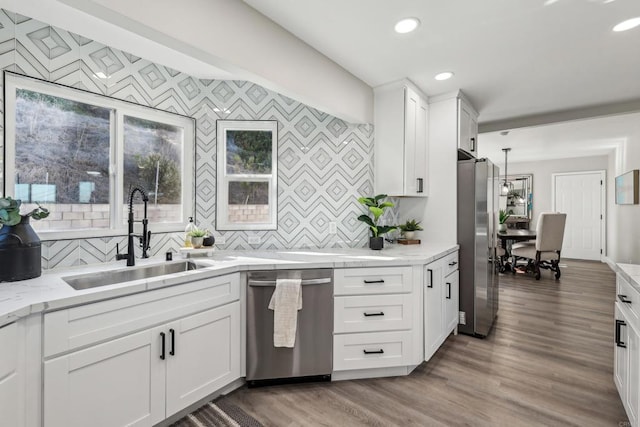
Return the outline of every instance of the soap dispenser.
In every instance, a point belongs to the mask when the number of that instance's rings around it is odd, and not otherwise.
[[[194,222],[193,217],[189,217],[189,221],[185,229],[185,237],[184,246],[187,247],[192,247],[191,241],[191,237],[189,233],[197,228]]]

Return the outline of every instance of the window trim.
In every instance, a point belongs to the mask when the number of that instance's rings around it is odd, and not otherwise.
[[[278,192],[278,172],[277,168],[278,138],[278,122],[274,120],[216,120],[217,134],[217,161],[216,222],[216,230],[225,231],[250,230],[257,231],[278,230],[278,202],[277,198]],[[226,133],[230,130],[241,130],[272,131],[272,166],[270,174],[227,174],[226,147]],[[228,203],[229,199],[228,186],[230,181],[269,182],[269,221],[261,223],[236,223],[228,221]]]
[[[124,212],[124,191],[122,187],[124,171],[123,163],[124,141],[124,115],[177,126],[184,129],[183,147],[181,159],[182,181],[181,185],[182,197],[182,218],[179,222],[165,223],[150,223],[150,228],[154,233],[183,231],[187,217],[193,216],[195,176],[195,142],[196,124],[194,118],[163,110],[52,82],[4,70],[4,119],[5,123],[4,140],[3,195],[14,196],[15,170],[15,102],[17,89],[24,89],[110,109],[111,115],[110,159],[109,163],[110,189],[109,203],[110,209],[110,228],[97,228],[57,230],[37,230],[42,240],[104,237],[126,235],[127,231],[126,216]]]

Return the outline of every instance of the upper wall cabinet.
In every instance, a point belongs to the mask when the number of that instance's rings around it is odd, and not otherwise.
[[[477,119],[478,115],[475,110],[460,92],[458,95],[458,148],[466,152],[474,157],[477,157],[477,144],[478,124]]]
[[[428,195],[427,152],[427,130],[428,106],[425,98],[419,92],[411,82],[405,80],[393,83],[375,89],[375,116],[374,120],[375,142],[375,171],[376,193],[392,196],[409,196],[424,197]]]

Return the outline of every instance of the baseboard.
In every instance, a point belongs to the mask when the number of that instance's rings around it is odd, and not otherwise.
[[[332,381],[337,381],[359,379],[376,378],[396,376],[405,376],[409,374],[414,370],[416,366],[399,366],[401,367],[379,368],[364,369],[343,371],[334,371],[332,375]]]
[[[617,266],[615,262],[614,262],[609,258],[605,255],[603,255],[601,261],[605,263],[615,272],[617,272]]]

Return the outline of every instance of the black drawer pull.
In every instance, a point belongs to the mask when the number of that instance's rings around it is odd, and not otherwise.
[[[161,339],[161,351],[160,358],[161,360],[165,360],[165,333],[163,332],[160,333]]]
[[[457,265],[458,262],[456,261],[454,261],[448,264],[449,266],[453,266]]]
[[[170,332],[171,340],[171,348],[169,353],[171,356],[175,356],[175,333],[174,329],[170,329],[169,332]]]
[[[417,187],[418,187],[416,192],[419,193],[423,193],[423,178],[417,178]]]
[[[625,348],[626,348],[626,343],[622,342],[621,339],[621,334],[620,327],[622,326],[626,326],[626,322],[625,322],[621,320],[616,320],[615,335],[615,343],[618,347]]]
[[[447,289],[447,294],[446,299],[451,299],[451,283],[447,282],[446,281]]]
[[[380,311],[382,312],[370,313],[365,312],[363,313],[365,317],[378,316],[384,316],[384,312]]]
[[[632,302],[631,300],[627,299],[627,296],[625,295],[619,294],[617,295],[620,301],[624,303],[631,304]]]
[[[366,284],[383,283],[385,283],[383,279],[371,280],[366,280],[365,278],[364,283]]]
[[[383,354],[384,352],[384,350],[383,349],[375,350],[365,350],[367,349],[363,350],[364,354]]]
[[[429,288],[433,288],[433,270],[431,269],[427,269],[427,270],[429,273],[429,282],[427,286]]]

